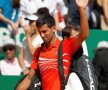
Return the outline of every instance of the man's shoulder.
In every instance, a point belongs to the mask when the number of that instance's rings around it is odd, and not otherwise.
[[[42,46],[37,48],[36,49],[34,53],[34,56],[38,56],[41,48],[42,48]]]
[[[63,40],[63,43],[70,43],[70,41],[74,41],[73,42],[75,41],[75,37],[71,37],[73,38],[68,38]]]

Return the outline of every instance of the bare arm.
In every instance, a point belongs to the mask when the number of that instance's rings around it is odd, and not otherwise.
[[[21,47],[18,58],[19,64],[22,69],[24,75],[25,75],[29,73],[29,69],[26,68],[24,61],[25,60],[24,55],[24,49],[22,48]]]
[[[31,80],[35,75],[35,70],[34,69],[30,69],[30,72],[29,73],[25,78],[18,86],[16,89],[17,90],[27,90],[29,88],[31,81]]]
[[[34,48],[32,44],[31,33],[30,26],[29,25],[25,25],[24,27],[25,31],[25,34],[27,39],[27,43],[29,50],[30,54],[33,56],[36,49],[37,48]]]
[[[21,68],[25,68],[24,59],[24,50],[21,46],[18,58],[19,60],[19,65],[20,63]]]
[[[84,40],[85,40],[88,35],[89,31],[88,20],[86,13],[86,7],[88,3],[88,0],[76,0],[77,5],[79,9],[80,17],[80,24],[81,32],[75,37],[76,39],[76,43],[79,47]]]
[[[32,43],[30,43],[31,41],[31,37],[28,35],[26,35],[27,39],[27,42],[29,50],[31,55],[33,56],[34,52],[35,52],[36,48],[33,47]]]
[[[6,18],[2,13],[2,9],[0,9],[0,20],[2,20],[4,22],[8,23],[12,28],[14,33],[16,34],[17,32],[17,28],[16,24],[12,21]]]

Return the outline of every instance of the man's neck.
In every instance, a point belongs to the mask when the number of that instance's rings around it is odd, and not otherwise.
[[[56,39],[57,38],[55,34],[52,36],[52,38],[49,43],[47,43],[46,42],[45,47],[49,47],[53,42],[54,44],[54,42]]]

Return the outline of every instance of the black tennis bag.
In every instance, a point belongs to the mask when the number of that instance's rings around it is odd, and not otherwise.
[[[29,89],[30,90],[42,90],[41,81],[40,75],[37,75],[33,77],[31,81],[31,83]]]
[[[81,57],[75,60],[74,61],[73,73],[74,72],[77,74],[81,81],[84,88],[84,90],[98,90],[98,83],[97,76],[96,76],[94,68],[90,60],[89,61],[89,57],[85,55],[82,55]]]

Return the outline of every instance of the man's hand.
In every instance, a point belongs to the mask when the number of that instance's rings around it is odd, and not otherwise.
[[[25,75],[29,73],[29,69],[25,69],[24,71],[23,69],[23,74]]]
[[[88,3],[88,0],[76,0],[76,3],[79,8],[84,8],[85,9]]]

